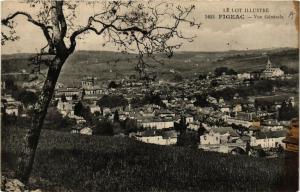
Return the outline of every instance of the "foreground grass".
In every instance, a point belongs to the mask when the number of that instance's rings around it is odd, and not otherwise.
[[[145,144],[126,138],[75,135],[66,133],[44,130],[41,137],[36,156],[30,184],[32,187],[41,188],[47,191],[274,191],[278,190],[283,173],[283,160],[279,159],[264,159],[227,155],[177,147],[170,147]],[[11,129],[2,128],[2,170],[4,173],[15,169],[15,164],[22,142],[21,138],[24,134],[24,129],[9,128]]]

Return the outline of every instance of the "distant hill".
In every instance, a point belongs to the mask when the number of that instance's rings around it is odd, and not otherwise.
[[[29,68],[30,61],[29,59],[35,54],[24,53],[26,54],[17,54],[5,55],[1,55],[1,69],[2,73],[15,72],[22,70],[20,69],[24,69],[28,70]]]
[[[158,59],[162,60],[166,64],[157,64],[152,60],[146,59],[148,63],[152,66],[149,70],[157,74],[159,78],[170,78],[174,76],[174,73],[179,73],[185,77],[190,77],[199,73],[212,71],[217,67],[226,66],[234,69],[239,72],[249,72],[264,69],[268,55],[273,63],[278,66],[288,66],[289,68],[298,69],[298,63],[299,59],[298,54],[298,49],[284,48],[278,49],[266,49],[260,50],[238,51],[216,52],[178,52],[170,59],[168,59],[162,55],[157,55]],[[132,74],[138,74],[134,69],[137,61],[135,54],[123,54],[118,52],[100,51],[77,51],[68,59],[62,70],[60,81],[64,82],[75,81],[84,76],[93,75],[102,80],[112,79],[121,77]],[[28,59],[34,54],[14,54],[12,55],[2,55],[2,73],[18,71],[22,69],[28,69],[30,62]]]

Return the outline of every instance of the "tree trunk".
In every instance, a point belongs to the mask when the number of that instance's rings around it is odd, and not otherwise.
[[[32,116],[31,125],[25,137],[24,145],[20,156],[18,160],[18,165],[16,173],[16,177],[22,181],[22,182],[27,183],[32,169],[35,155],[40,135],[40,134],[47,111],[48,106],[52,98],[57,80],[59,76],[62,66],[68,56],[66,53],[65,56],[56,56],[52,61],[52,63],[48,70],[48,73],[43,86],[41,94],[40,94],[37,102],[34,107]]]
[[[18,167],[16,173],[16,177],[22,181],[22,182],[27,183],[33,166],[35,154],[44,120],[47,112],[48,106],[52,98],[56,83],[60,73],[62,67],[65,61],[70,54],[64,42],[64,38],[66,33],[67,28],[63,12],[63,1],[51,1],[51,20],[53,27],[53,34],[51,39],[47,38],[52,44],[48,46],[55,48],[55,58],[51,61],[51,65],[49,66],[48,73],[43,86],[42,91],[39,97],[37,102],[34,107],[32,117],[31,126],[26,134],[24,143],[24,147],[18,160]]]

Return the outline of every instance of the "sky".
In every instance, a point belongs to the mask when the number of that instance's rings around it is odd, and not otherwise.
[[[179,51],[215,51],[238,50],[257,49],[287,47],[298,47],[298,33],[295,25],[296,11],[295,13],[293,2],[289,1],[250,1],[200,1],[193,0],[189,1],[176,1],[183,6],[187,6],[192,4],[196,7],[192,15],[198,22],[202,23],[200,29],[183,26],[179,29],[185,34],[190,36],[197,35],[193,42],[184,44]],[[13,42],[9,42],[5,45],[1,47],[2,54],[23,53],[36,53],[39,49],[45,45],[45,40],[40,29],[27,22],[24,17],[18,17],[15,21],[17,22],[16,31],[20,38],[20,40]],[[96,50],[115,51],[116,49],[113,45],[101,46],[104,41],[101,37],[91,34],[78,42],[77,50]],[[22,10],[32,14],[37,13],[26,4],[15,1],[4,1],[1,6],[2,18],[18,10]],[[84,3],[80,3],[78,11],[78,18],[75,22],[76,24],[85,25],[88,17],[93,13],[99,10],[95,7],[89,6]],[[252,10],[259,8],[269,9],[267,13],[245,13],[245,9]],[[223,19],[223,15],[242,15],[243,13],[246,19]],[[207,19],[204,15],[214,15],[215,19]],[[276,19],[269,19],[264,17],[267,16],[276,16]],[[254,15],[262,16],[261,19],[254,18]],[[224,9],[230,10],[230,12],[223,12]],[[174,38],[174,42],[179,41]]]

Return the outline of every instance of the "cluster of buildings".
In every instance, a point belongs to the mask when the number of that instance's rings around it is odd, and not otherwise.
[[[241,73],[236,75],[224,75],[217,77],[208,74],[206,79],[197,79],[193,81],[185,79],[181,82],[177,83],[162,80],[149,82],[144,82],[130,78],[114,81],[122,86],[116,88],[108,87],[109,81],[101,85],[95,77],[85,77],[78,86],[66,86],[60,83],[57,84],[52,102],[56,104],[56,108],[64,117],[68,117],[75,120],[77,124],[85,124],[86,120],[82,117],[75,114],[75,106],[78,102],[82,102],[90,110],[91,114],[97,115],[100,118],[106,117],[112,121],[114,118],[114,113],[117,109],[120,120],[133,119],[142,131],[135,133],[130,133],[129,136],[141,142],[163,145],[175,145],[180,135],[176,130],[176,126],[182,126],[182,121],[186,127],[187,131],[199,132],[199,129],[204,129],[203,134],[198,135],[199,143],[198,148],[205,150],[227,153],[234,152],[238,149],[246,151],[247,146],[254,148],[256,147],[267,150],[280,147],[286,147],[282,140],[285,138],[289,122],[281,122],[277,120],[278,111],[283,100],[265,103],[257,101],[255,97],[242,98],[236,93],[232,99],[225,101],[222,97],[216,98],[208,94],[206,98],[207,106],[203,107],[197,105],[197,95],[208,93],[210,89],[221,90],[227,87],[238,88],[241,86],[249,86],[249,80],[258,78],[255,74],[247,73]],[[116,95],[121,96],[128,101],[128,105],[124,106],[104,107],[97,106],[97,102],[105,95]],[[272,66],[272,63],[268,60],[265,70],[259,76],[263,78],[274,78],[289,77],[280,69]],[[14,100],[10,97],[6,96],[6,109],[8,114],[15,113],[17,116],[19,112],[11,107],[20,105],[20,102]],[[150,93],[159,97],[161,103],[157,104],[149,103],[137,104],[133,101],[143,101],[146,95]],[[37,80],[23,83],[23,87],[30,89],[34,88],[39,89],[39,84]],[[72,131],[84,134],[92,134],[91,130],[83,126],[84,130]],[[212,80],[218,82],[218,86],[212,88],[211,84]],[[294,98],[285,98],[290,102],[294,102]]]
[[[287,128],[285,128],[280,130],[272,131],[262,129],[256,130],[252,130],[242,133],[237,131],[231,127],[206,127],[207,132],[200,136],[200,141],[199,148],[208,151],[212,151],[224,153],[234,153],[237,149],[241,149],[245,153],[251,154],[250,148],[255,149],[260,149],[268,151],[273,149],[277,149],[282,148],[283,150],[286,146],[283,141],[285,139],[287,132]],[[249,151],[247,151],[247,144],[249,147]]]

